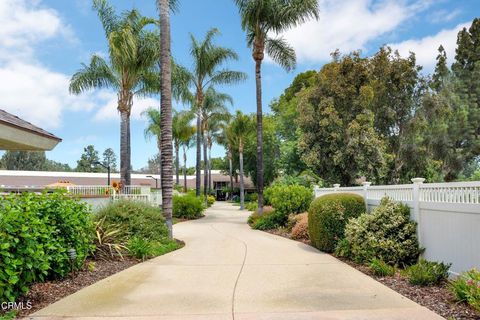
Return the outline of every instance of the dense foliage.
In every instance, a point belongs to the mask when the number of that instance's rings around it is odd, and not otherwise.
[[[405,270],[405,274],[409,282],[414,285],[426,286],[431,285],[435,285],[440,283],[448,278],[448,271],[451,265],[437,262],[432,262],[421,259],[417,263],[409,267]]]
[[[160,208],[141,202],[126,200],[112,202],[98,211],[95,218],[97,221],[104,220],[106,225],[112,225],[118,228],[118,232],[116,235],[117,240],[123,242],[133,237],[138,237],[147,240],[156,241],[160,241],[166,238],[168,234],[164,219]]]
[[[394,275],[396,271],[394,266],[389,265],[383,261],[378,259],[372,259],[372,260],[369,264],[370,269],[375,275],[383,277],[388,276],[392,276]]]
[[[41,194],[25,193],[21,195],[10,195],[3,197],[0,206],[0,260],[2,264],[0,271],[0,301],[11,301],[28,291],[28,285],[36,281],[65,276],[71,271],[71,262],[68,255],[68,249],[75,249],[76,257],[73,264],[74,269],[80,267],[89,253],[93,250],[93,226],[90,216],[90,210],[87,205],[63,193],[59,193]]]
[[[265,190],[265,193],[268,194],[268,204],[271,204],[275,211],[282,213],[286,216],[290,214],[296,214],[306,212],[310,205],[313,199],[313,193],[312,189],[303,186],[297,185],[274,185],[268,188],[269,190]]]
[[[355,194],[341,193],[337,194],[330,194],[322,196],[314,200],[308,210],[308,226],[310,238],[312,245],[321,250],[327,252],[333,252],[339,240],[343,239],[346,225],[350,218],[356,218],[365,211],[365,203],[363,197]]]
[[[408,206],[394,202],[387,198],[384,198],[379,205],[370,213],[361,214],[358,218],[351,219],[347,224],[345,230],[345,238],[350,248],[343,251],[349,251],[352,258],[358,262],[368,262],[375,258],[383,261],[391,265],[409,265],[415,263],[421,251],[419,247],[416,231],[416,223],[410,220],[410,210]]]
[[[475,309],[480,312],[480,273],[477,269],[472,269],[472,270],[464,272],[451,282],[450,287],[451,290],[458,301],[467,303]]]
[[[189,194],[181,196],[182,195],[175,195],[173,198],[173,218],[190,219],[196,219],[202,217],[202,214],[205,208],[202,199],[196,197],[196,196]]]

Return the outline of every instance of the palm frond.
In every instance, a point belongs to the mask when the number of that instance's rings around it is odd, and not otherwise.
[[[93,0],[93,9],[96,11],[104,29],[107,39],[110,33],[118,28],[119,22],[119,17],[115,13],[114,8],[105,0]]]
[[[294,49],[282,38],[267,38],[265,44],[265,48],[266,52],[271,58],[283,68],[288,71],[290,71],[294,69],[296,65],[296,55]]]
[[[213,74],[209,81],[206,82],[205,85],[217,85],[232,84],[236,84],[241,82],[247,79],[247,75],[243,72],[236,71],[232,71],[224,69],[224,70],[217,71],[217,72]]]
[[[69,91],[73,94],[79,94],[88,90],[93,89],[111,88],[118,89],[119,87],[119,81],[114,71],[107,63],[104,59],[97,55],[93,55],[89,65],[82,64],[82,68],[75,73],[70,80]]]

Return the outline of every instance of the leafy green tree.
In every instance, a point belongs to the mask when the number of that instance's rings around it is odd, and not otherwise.
[[[115,153],[112,148],[107,148],[103,153],[103,164],[107,166],[110,166],[110,168],[112,172],[116,172],[117,170],[117,158]]]
[[[81,172],[102,172],[101,167],[100,167],[94,163],[99,161],[99,152],[95,149],[93,145],[88,145],[88,146],[84,148],[84,151],[77,163],[76,171]]]
[[[180,147],[184,141],[190,140],[193,133],[192,127],[190,124],[194,118],[194,114],[189,111],[183,111],[177,112],[175,109],[172,122],[172,133],[174,145],[175,153],[176,182],[177,185],[179,185],[179,153]]]
[[[265,52],[277,63],[282,67],[288,71],[295,67],[296,59],[295,53],[292,47],[281,37],[274,38],[270,34],[278,34],[287,30],[312,18],[318,18],[319,14],[318,0],[271,0],[267,1],[249,0],[234,0],[239,9],[242,27],[247,32],[247,43],[252,49],[252,56],[255,63],[256,84],[257,124],[257,175],[258,209],[260,215],[263,211],[263,196],[264,176],[263,153],[263,123],[261,69],[261,65],[264,58]]]
[[[219,85],[236,84],[246,79],[246,74],[242,72],[230,70],[223,66],[227,62],[231,60],[238,60],[238,55],[231,49],[219,46],[214,43],[214,38],[219,34],[219,30],[214,28],[208,31],[203,40],[199,41],[191,34],[191,46],[190,53],[193,60],[193,66],[191,70],[182,69],[182,76],[184,87],[192,88],[192,92],[190,100],[194,101],[194,110],[197,114],[196,161],[196,196],[200,197],[201,161],[201,148],[203,144],[202,115],[206,91],[211,86]]]
[[[44,151],[6,151],[3,155],[0,161],[1,167],[7,170],[14,170],[37,171],[41,171],[45,170],[46,164],[47,159]]]
[[[108,43],[109,57],[107,61],[97,54],[92,55],[89,65],[83,64],[81,69],[72,76],[70,83],[70,93],[79,94],[92,89],[110,88],[116,90],[118,95],[118,103],[117,108],[121,117],[120,128],[120,169],[121,183],[128,186],[131,182],[131,156],[130,133],[130,117],[134,96],[141,96],[149,94],[158,81],[158,72],[155,68],[159,55],[157,42],[158,37],[155,33],[147,30],[146,26],[155,24],[155,20],[144,17],[135,9],[124,12],[120,15],[116,14],[114,8],[105,0],[94,0],[93,5],[103,26]],[[170,54],[168,58],[170,63]]]
[[[195,169],[194,167],[192,171],[189,170],[193,168],[188,168],[186,167],[187,163],[187,151],[194,146],[195,142],[194,136],[196,131],[196,130],[195,126],[190,126],[190,129],[185,131],[182,135],[180,139],[180,145],[182,146],[183,154],[183,173],[184,181],[183,179],[184,187],[184,192],[187,192],[187,180],[186,176],[195,173]]]

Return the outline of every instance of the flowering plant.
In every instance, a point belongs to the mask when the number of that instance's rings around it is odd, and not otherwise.
[[[463,273],[450,283],[450,287],[454,295],[458,301],[465,302],[472,306],[475,309],[480,312],[480,272],[474,268],[473,270],[467,271]]]

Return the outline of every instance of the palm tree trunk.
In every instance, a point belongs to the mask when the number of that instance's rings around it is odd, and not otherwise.
[[[212,184],[212,179],[211,170],[212,172],[211,163],[211,144],[208,144],[208,164],[209,180],[208,178],[209,185],[208,189],[209,193],[211,193],[213,182]]]
[[[233,196],[233,169],[232,158],[232,154],[230,150],[228,152],[229,166],[230,184],[230,200]]]
[[[179,146],[177,141],[175,144],[175,154],[176,158],[175,159],[176,181],[176,185],[179,185]]]
[[[196,196],[200,198],[201,178],[201,122],[200,99],[197,99],[197,121],[196,128],[197,126],[196,145]]]
[[[187,177],[186,173],[187,167],[186,161],[187,161],[186,149],[187,148],[183,147],[183,162],[184,160],[183,172],[184,182],[183,180],[184,186],[184,193],[188,192],[187,191]]]
[[[207,203],[207,197],[208,179],[208,166],[207,147],[207,143],[204,131],[202,134],[203,147],[204,159],[204,200],[206,205]]]
[[[159,157],[161,160],[161,140],[159,137],[157,140],[158,151],[159,153]],[[162,188],[161,177],[161,165],[160,165],[158,174],[159,174],[160,179],[160,183],[159,187],[160,189]]]
[[[120,130],[120,182],[122,186],[130,185],[130,150],[129,146],[130,118],[128,111],[121,111],[120,114],[121,119]]]
[[[240,210],[243,210],[244,208],[244,186],[243,167],[243,147],[242,150],[239,150],[239,154],[240,170]]]
[[[173,183],[173,167],[172,128],[171,73],[171,60],[170,33],[169,0],[157,0],[159,5],[160,17],[160,51],[161,73],[160,77],[161,83],[160,87],[161,103],[161,171],[162,193],[162,211],[165,218],[170,238],[173,238],[172,225],[172,205]]]
[[[263,125],[262,102],[262,94],[261,71],[261,60],[259,59],[255,61],[256,63],[255,71],[256,77],[256,92],[257,114],[257,182],[258,204],[258,214],[262,216],[263,210],[263,186],[264,182],[263,177]]]

